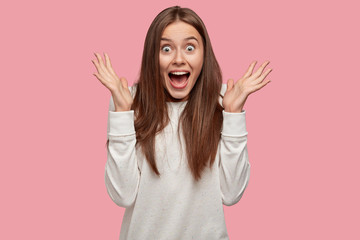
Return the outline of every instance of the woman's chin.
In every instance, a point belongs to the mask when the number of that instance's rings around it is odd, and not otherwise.
[[[177,102],[181,101],[185,101],[189,98],[188,97],[189,92],[184,89],[181,91],[174,89],[168,88],[167,90],[169,97],[168,95],[169,100],[168,98],[169,101]]]
[[[188,99],[188,95],[173,94],[169,94],[171,95],[171,97],[170,101],[176,102],[185,101]]]

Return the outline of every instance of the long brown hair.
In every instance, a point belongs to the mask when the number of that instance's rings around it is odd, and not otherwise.
[[[201,174],[205,167],[210,163],[210,169],[214,163],[220,138],[222,124],[223,120],[222,111],[223,109],[218,100],[220,95],[222,80],[222,76],[220,68],[214,54],[206,28],[203,22],[197,14],[190,9],[175,6],[166,9],[159,13],[153,21],[147,33],[144,45],[140,75],[139,79],[136,85],[136,92],[132,106],[135,113],[135,125],[137,144],[140,144],[142,151],[151,167],[154,172],[160,177],[160,174],[157,168],[155,157],[155,135],[164,129],[169,122],[168,110],[166,102],[169,98],[169,95],[164,87],[160,74],[159,60],[160,42],[163,31],[170,24],[176,21],[182,21],[191,25],[197,30],[202,37],[204,48],[204,58],[202,70],[193,88],[189,94],[188,101],[180,117],[179,132],[180,134],[180,127],[185,140],[186,154],[190,170],[196,182],[201,178]]]

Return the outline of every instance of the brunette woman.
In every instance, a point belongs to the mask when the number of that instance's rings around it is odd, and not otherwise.
[[[165,239],[198,239],[210,240],[228,239],[223,209],[223,205],[231,206],[240,200],[248,184],[250,173],[250,164],[248,159],[246,126],[244,104],[249,95],[265,86],[270,81],[264,80],[271,70],[263,71],[270,62],[265,62],[254,72],[255,62],[251,63],[245,75],[235,83],[232,79],[223,85],[221,70],[215,57],[205,25],[196,13],[189,9],[176,6],[164,9],[153,21],[146,35],[139,80],[130,88],[125,78],[119,78],[113,69],[109,57],[106,53],[104,59],[96,53],[97,61],[93,61],[98,73],[94,74],[111,93],[108,122],[108,157],[105,168],[105,181],[108,194],[117,205],[126,208],[121,227],[120,239],[154,240]]]

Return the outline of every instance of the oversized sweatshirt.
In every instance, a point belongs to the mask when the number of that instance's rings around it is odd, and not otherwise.
[[[105,184],[109,195],[115,204],[126,209],[123,217],[119,240],[186,240],[190,239],[203,240],[222,240],[229,239],[226,228],[223,205],[230,206],[238,202],[242,196],[248,184],[250,173],[250,166],[247,149],[247,134],[245,116],[245,109],[240,113],[230,113],[223,111],[223,124],[214,165],[205,169],[199,182],[194,181],[188,166],[183,135],[178,136],[178,130],[179,118],[187,102],[168,102],[168,111],[170,122],[160,134],[156,135],[155,142],[155,158],[161,177],[157,176],[152,170],[141,150],[140,146],[136,144],[136,134],[134,126],[134,111],[115,112],[113,100],[111,96],[109,110],[107,136],[109,140],[108,155],[105,167]],[[223,84],[221,94],[225,93],[227,85]],[[135,88],[130,87],[131,92],[134,96]],[[222,98],[218,99],[222,105]]]

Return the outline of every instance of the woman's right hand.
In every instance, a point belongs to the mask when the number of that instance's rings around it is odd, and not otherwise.
[[[98,61],[92,60],[96,68],[98,73],[93,74],[103,85],[109,89],[112,95],[115,107],[115,111],[130,111],[133,101],[133,99],[130,93],[127,80],[124,78],[119,78],[116,74],[113,69],[108,55],[104,52],[105,58],[105,64],[102,59],[102,58],[98,53],[94,53]]]

